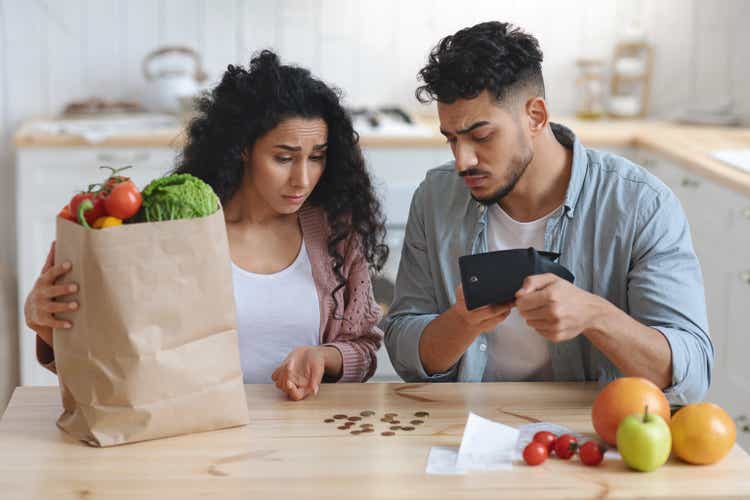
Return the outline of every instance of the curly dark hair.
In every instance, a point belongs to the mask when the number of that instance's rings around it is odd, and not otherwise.
[[[425,83],[416,89],[416,97],[422,104],[436,100],[445,103],[452,103],[459,99],[473,99],[486,89],[494,95],[499,103],[522,88],[531,87],[537,95],[544,97],[544,83],[541,68],[543,56],[537,39],[511,24],[494,21],[483,23],[464,29],[442,39],[431,51],[426,66],[419,71],[418,78]]]
[[[319,118],[324,120],[328,129],[326,166],[320,179],[306,203],[322,207],[327,217],[330,233],[327,243],[328,251],[333,260],[333,269],[339,283],[333,292],[334,301],[338,309],[335,293],[346,284],[341,271],[344,259],[338,249],[339,244],[355,232],[371,271],[381,270],[388,256],[388,248],[384,243],[385,235],[384,216],[371,182],[359,144],[359,136],[353,128],[351,119],[339,100],[342,92],[328,86],[304,68],[281,64],[276,53],[265,50],[252,57],[248,70],[240,66],[229,65],[220,83],[214,88],[197,99],[198,116],[191,121],[187,129],[187,142],[179,159],[175,172],[192,174],[211,186],[223,203],[227,203],[239,188],[243,174],[243,152],[251,151],[257,140],[285,120],[292,118]]]

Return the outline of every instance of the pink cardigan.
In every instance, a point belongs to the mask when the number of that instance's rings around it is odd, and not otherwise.
[[[372,376],[377,366],[376,354],[383,339],[383,332],[376,326],[380,318],[381,311],[373,295],[368,266],[359,246],[351,236],[337,247],[344,258],[342,273],[347,282],[336,294],[339,306],[334,318],[333,309],[334,303],[331,293],[338,283],[327,247],[328,227],[325,214],[321,208],[304,206],[298,214],[305,244],[310,260],[320,306],[320,344],[335,347],[342,353],[343,368],[340,382],[364,382]],[[54,351],[37,335],[36,351],[38,362],[55,373]]]

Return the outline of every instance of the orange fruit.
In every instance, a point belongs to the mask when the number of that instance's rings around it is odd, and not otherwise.
[[[736,435],[736,425],[732,418],[718,405],[711,403],[704,402],[700,403],[687,405],[675,413],[670,424],[673,444],[673,452],[684,461],[694,464],[711,464],[717,462],[727,455],[735,443]]]
[[[660,415],[669,425],[670,419],[670,405],[663,393],[655,384],[645,378],[635,377],[622,377],[611,382],[597,395],[592,408],[592,423],[595,430],[602,439],[612,446],[616,446],[616,435],[618,426],[623,418],[632,414],[643,414],[645,406],[648,406],[648,413]]]

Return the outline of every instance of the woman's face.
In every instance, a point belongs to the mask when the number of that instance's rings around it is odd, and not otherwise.
[[[270,209],[279,214],[294,214],[309,196],[317,184],[325,168],[328,131],[324,119],[289,118],[283,121],[255,142],[251,153],[243,156],[246,177],[253,195],[264,201]]]

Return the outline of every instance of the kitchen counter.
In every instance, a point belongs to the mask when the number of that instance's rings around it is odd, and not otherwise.
[[[512,470],[477,472],[455,476],[426,475],[425,468],[431,446],[458,447],[469,410],[512,427],[540,420],[555,422],[592,437],[591,405],[599,389],[595,383],[410,384],[325,384],[316,398],[291,403],[272,385],[246,385],[251,424],[243,427],[102,449],[92,448],[73,439],[54,426],[61,409],[58,389],[49,387],[18,387],[0,423],[0,490],[4,499],[159,498],[303,498],[307,499],[394,498],[594,498],[750,498],[750,456],[736,445],[721,462],[708,466],[692,466],[673,459],[653,473],[632,472],[618,458],[607,458],[599,467],[586,467],[575,458],[569,461],[551,458],[537,468],[514,462]],[[358,415],[365,409],[377,414],[362,421],[372,421],[376,432],[355,435],[323,420],[337,414]],[[397,431],[393,437],[380,435],[388,425],[379,421],[383,413],[392,412],[409,421],[418,410],[430,413],[413,431]]]
[[[692,126],[650,121],[582,121],[562,117],[555,120],[568,126],[575,131],[585,145],[596,148],[617,147],[633,147],[660,154],[679,163],[689,170],[750,197],[750,173],[734,167],[712,157],[710,152],[720,149],[750,149],[750,129]],[[77,136],[33,132],[33,121],[23,125],[14,136],[14,145],[19,148],[52,147],[169,147],[178,148],[185,142],[181,129],[162,129],[154,132],[131,133],[110,137],[94,145]],[[383,148],[446,147],[445,140],[438,132],[436,119],[421,118],[420,122],[435,129],[435,134],[427,136],[401,136],[363,135],[361,139],[362,146],[370,148]]]

